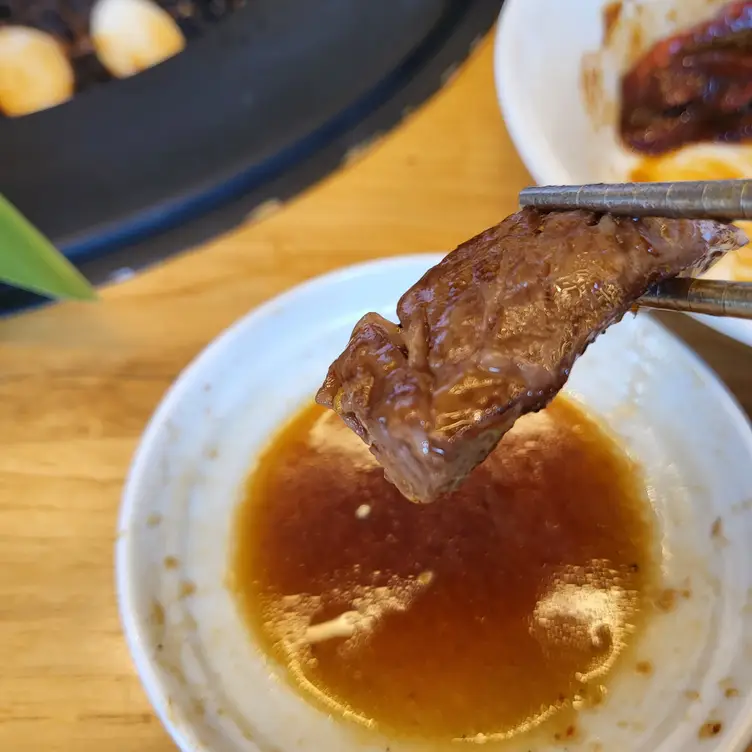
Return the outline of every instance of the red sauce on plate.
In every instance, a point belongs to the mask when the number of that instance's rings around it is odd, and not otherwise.
[[[662,153],[688,143],[702,141],[741,141],[752,138],[752,0],[738,0],[727,5],[713,19],[654,45],[623,78],[621,88],[621,135],[626,144],[637,151],[654,154]]]

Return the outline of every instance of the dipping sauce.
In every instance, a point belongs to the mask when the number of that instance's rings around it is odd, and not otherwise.
[[[239,507],[230,581],[256,639],[303,695],[328,711],[400,737],[415,737],[436,743],[458,739],[482,741],[512,737],[547,722],[559,738],[575,734],[574,707],[604,699],[610,674],[642,625],[657,567],[652,512],[638,469],[608,434],[573,402],[559,396],[546,411],[521,418],[490,456],[455,493],[429,505],[411,504],[389,483],[363,443],[334,414],[315,405],[305,409],[272,442],[249,481],[247,499]]]

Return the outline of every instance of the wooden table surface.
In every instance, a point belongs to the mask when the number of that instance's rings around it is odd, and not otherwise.
[[[487,39],[451,84],[408,121],[372,148],[365,156],[270,216],[103,292],[99,305],[60,304],[0,322],[0,659],[0,751],[163,752],[175,749],[153,714],[133,670],[120,630],[113,581],[113,542],[121,490],[127,469],[145,422],[176,375],[212,338],[254,306],[300,281],[339,266],[387,255],[448,249],[514,210],[518,191],[531,181],[505,132],[494,94],[491,46]],[[674,314],[665,320],[690,341],[723,377],[748,410],[752,410],[752,351],[684,317]]]

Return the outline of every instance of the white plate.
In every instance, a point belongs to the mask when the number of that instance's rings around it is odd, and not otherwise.
[[[497,30],[494,65],[498,96],[508,130],[523,161],[538,184],[547,185],[626,181],[638,158],[623,147],[618,137],[616,123],[619,78],[631,62],[629,44],[618,45],[591,58],[600,78],[601,112],[586,104],[582,84],[583,60],[602,49],[603,10],[612,0],[506,0]],[[681,27],[706,19],[728,0],[625,0],[623,13],[635,13],[638,5],[643,9],[639,25],[644,43],[648,45]],[[752,345],[752,321],[696,316],[705,324],[748,345]],[[707,145],[696,150],[733,158],[735,147]]]
[[[311,707],[280,680],[253,643],[224,583],[234,515],[250,467],[275,430],[315,392],[332,358],[341,351],[356,320],[369,309],[393,316],[397,299],[438,257],[413,255],[356,266],[310,281],[252,312],[207,348],[176,382],[153,417],[134,460],[123,501],[117,547],[117,587],[122,620],[134,662],[155,709],[182,750],[224,752],[255,750],[337,752],[403,752],[415,746],[353,729]],[[618,324],[596,342],[574,368],[568,389],[608,424],[645,468],[660,527],[665,586],[691,587],[692,598],[680,599],[675,610],[652,620],[639,645],[639,655],[655,664],[650,678],[626,670],[618,677],[606,704],[580,717],[586,740],[567,749],[592,752],[598,738],[607,752],[707,752],[712,749],[741,752],[751,729],[752,706],[752,433],[745,417],[715,376],[686,348],[649,317],[641,315]],[[707,720],[724,724],[716,742],[698,741],[698,730]],[[712,539],[711,528],[721,518],[724,538]],[[524,740],[503,749],[527,750]],[[725,698],[725,688],[738,690],[738,696]]]

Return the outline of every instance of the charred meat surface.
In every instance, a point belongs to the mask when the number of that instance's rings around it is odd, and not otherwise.
[[[624,141],[635,150],[654,154],[664,152],[690,142],[705,141],[739,141],[752,138],[752,0],[731,2],[713,19],[676,36],[658,42],[622,80],[621,132]]]
[[[359,321],[344,352],[333,362],[316,401],[336,411],[363,440],[384,468],[386,477],[409,499],[426,503],[455,488],[476,465],[482,462],[520,415],[544,408],[567,381],[573,363],[598,334],[617,321],[651,285],[690,269],[704,268],[721,253],[742,246],[746,239],[738,228],[708,220],[636,219],[580,211],[545,213],[526,208],[460,246],[421,278],[398,302],[399,326],[372,312]]]

